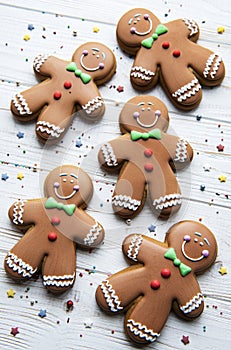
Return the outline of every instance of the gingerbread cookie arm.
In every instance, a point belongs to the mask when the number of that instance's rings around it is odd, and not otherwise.
[[[19,200],[12,205],[9,209],[8,213],[9,217],[13,224],[18,225],[16,226],[26,227],[32,225],[36,222],[36,220],[38,217],[38,212],[39,212],[44,209],[43,208],[43,200],[38,199],[36,200]]]
[[[70,217],[70,227],[74,227],[73,228],[69,234],[71,239],[80,245],[87,247],[95,247],[99,245],[103,240],[104,236],[104,230],[101,224],[94,220],[92,217],[82,210],[77,208],[74,213],[72,217],[71,219]]]
[[[183,318],[190,319],[198,317],[203,311],[204,307],[204,299],[198,283],[194,275],[190,275],[185,277],[185,281],[182,281],[181,287],[179,291],[178,292],[177,301],[174,302],[173,307],[174,310],[177,315]]]
[[[170,157],[169,161],[171,166],[173,166],[173,169],[179,170],[189,165],[193,158],[193,150],[191,146],[188,142],[188,141],[182,138],[172,135],[162,133],[162,141],[168,152]]]
[[[142,267],[138,269],[136,268],[130,267],[120,272],[112,275],[113,276],[106,279],[99,285],[96,291],[96,300],[99,306],[105,311],[111,313],[119,313],[124,311],[128,305],[129,305],[137,298],[142,295],[142,285],[145,281]],[[135,283],[138,279],[141,283]]]
[[[123,253],[128,261],[132,264],[143,263],[149,263],[149,257],[148,253],[152,247],[153,245],[153,252],[157,251],[156,250],[156,245],[154,240],[152,238],[152,240],[146,236],[139,234],[131,234],[126,237],[123,242],[122,249]],[[158,242],[159,245],[164,247],[165,245],[164,243]]]
[[[142,47],[141,47],[134,61],[134,63],[131,69],[130,78],[132,84],[135,89],[140,90],[144,90],[149,89],[153,87],[157,84],[159,78],[159,74],[158,63],[155,59],[155,56],[153,55],[152,59],[147,59],[147,49]]]
[[[40,79],[41,80],[48,78],[46,77],[51,77],[56,74],[57,74],[57,69],[62,69],[63,65],[63,60],[60,59],[54,56],[45,54],[40,54],[35,57],[33,64],[33,68],[35,72]]]
[[[205,48],[201,46],[194,44],[192,49],[194,53],[191,57],[191,62],[190,60],[189,66],[191,67],[201,83],[206,86],[217,86],[221,83],[224,78],[225,74],[225,67],[221,57],[217,54],[212,51]]]

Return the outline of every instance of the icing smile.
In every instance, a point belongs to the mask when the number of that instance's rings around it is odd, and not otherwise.
[[[137,111],[133,113],[133,116],[137,123],[138,124],[142,127],[146,128],[150,128],[154,126],[156,123],[161,114],[162,113],[158,110],[157,110],[153,113],[155,113],[155,117],[153,121],[149,124],[147,124],[143,123],[140,119],[141,114]],[[137,105],[139,107],[141,107],[141,112],[145,112],[146,110],[146,108],[142,106],[144,106],[144,102],[142,102]],[[151,111],[151,107],[150,106],[154,105],[151,102],[148,102],[148,104],[147,111]]]
[[[152,21],[149,15],[148,14],[144,14],[143,19],[148,22],[149,22],[149,27],[146,31],[142,32],[138,31],[135,26],[132,26],[130,29],[131,34],[134,34],[143,36],[149,34],[152,30]],[[131,18],[128,23],[130,26],[131,24],[136,25],[141,19],[142,14],[137,14],[133,17],[135,18]]]
[[[185,251],[185,245],[191,241],[191,236],[187,235],[185,235],[184,238],[184,240],[182,244],[182,252],[185,258],[191,261],[195,262],[200,261],[203,259],[208,257],[209,255],[209,251],[206,249],[202,250],[200,257],[194,258],[188,255]],[[199,243],[199,244],[202,248],[204,245],[205,242],[209,247],[210,245],[209,241],[205,238],[199,242],[197,237],[195,237],[194,240],[195,243]],[[201,234],[198,232],[194,232],[195,236],[201,237]]]
[[[79,189],[79,187],[78,185],[74,185],[73,187],[73,191],[69,195],[65,196],[60,195],[58,192],[58,188],[60,187],[60,183],[59,182],[55,182],[53,186],[54,188],[55,195],[60,199],[64,200],[72,198],[76,193]],[[65,173],[58,175],[61,177],[63,177],[63,182],[66,183],[67,181],[66,177],[67,177],[68,174],[66,173]],[[73,174],[70,174],[71,177],[77,179],[78,179],[77,175]],[[71,178],[70,183],[72,183],[75,181],[72,179]]]
[[[83,68],[87,71],[96,71],[100,69],[102,70],[104,67],[104,63],[102,62],[100,62],[97,66],[93,67],[88,67],[88,66],[84,64],[84,58],[88,56],[89,52],[86,50],[84,50],[80,58],[80,63],[82,67]],[[102,60],[106,60],[105,59],[106,56],[104,52],[101,53],[101,55],[100,54],[100,50],[97,48],[92,48],[92,57],[93,55],[96,59],[100,59],[100,56]]]

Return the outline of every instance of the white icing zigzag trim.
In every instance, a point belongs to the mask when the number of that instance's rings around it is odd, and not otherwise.
[[[197,78],[195,78],[189,83],[183,86],[173,93],[172,94],[173,97],[177,98],[177,102],[181,102],[194,95],[201,89],[201,86]]]
[[[140,78],[147,81],[152,79],[155,75],[155,73],[150,70],[146,69],[141,66],[135,66],[131,68],[131,73],[130,75],[131,77]]]
[[[203,72],[204,77],[207,78],[209,75],[210,77],[210,78],[214,79],[216,75],[217,71],[219,68],[221,61],[222,63],[222,58],[216,54],[215,53],[210,55],[206,63],[206,66]]]
[[[11,252],[8,252],[8,256],[6,259],[6,263],[11,269],[24,277],[30,278],[37,270],[37,268],[33,269],[33,267],[27,263],[22,260],[23,259],[16,257],[18,256]]]
[[[21,115],[27,115],[32,114],[32,112],[29,107],[28,104],[23,96],[19,93],[13,97],[12,102],[19,113]]]
[[[93,99],[90,101],[88,101],[88,103],[84,105],[82,105],[83,110],[88,114],[91,114],[93,112],[97,109],[103,106],[103,102],[101,97],[99,96],[97,96],[97,97]]]
[[[132,319],[128,319],[127,326],[128,329],[137,336],[150,342],[154,342],[160,335],[160,334],[153,331],[152,329],[148,329],[146,325],[141,324],[140,322],[136,322]]]
[[[66,287],[71,285],[74,283],[75,273],[71,274],[73,275],[67,275],[59,276],[53,275],[55,276],[45,275],[43,277],[43,282],[44,286],[51,286],[62,287]]]
[[[142,235],[134,235],[134,237],[132,239],[127,252],[127,256],[133,260],[133,261],[138,262],[137,257],[139,253],[141,245],[143,241],[143,239]]]
[[[183,20],[185,24],[188,28],[190,32],[190,37],[198,32],[199,29],[197,24],[194,20],[185,18],[183,19],[181,20]]]
[[[37,126],[36,130],[41,132],[44,133],[44,132],[53,137],[56,138],[60,137],[60,135],[64,132],[65,128],[60,128],[60,127],[50,123],[46,121],[38,121],[36,125],[38,125]]]
[[[188,157],[187,156],[187,147],[188,143],[187,141],[183,139],[179,139],[176,146],[176,152],[175,156],[174,161],[184,162],[186,161]]]
[[[49,55],[47,54],[40,54],[36,56],[34,60],[33,65],[34,70],[38,72],[38,73],[40,72],[40,68],[47,59],[48,59]]]
[[[85,238],[84,239],[84,244],[89,246],[93,244],[98,237],[100,233],[102,230],[101,226],[96,222],[94,226],[93,225],[91,229]]]
[[[116,195],[112,197],[112,204],[116,206],[118,206],[131,210],[136,211],[141,204],[141,201],[134,199],[133,200],[130,196],[124,195]]]
[[[22,201],[16,201],[18,202],[14,203],[13,214],[13,223],[17,225],[19,224],[23,224],[23,220],[22,218],[24,210],[24,206],[26,201],[24,200],[20,200]]]
[[[169,194],[163,197],[158,198],[153,201],[153,206],[154,206],[156,210],[161,210],[172,206],[181,205],[182,201],[182,197],[181,194],[175,193],[171,194]]]
[[[118,297],[115,293],[115,291],[112,286],[107,279],[100,284],[100,286],[102,291],[104,295],[106,301],[109,307],[112,312],[116,312],[124,309],[123,308],[121,305],[121,302]]]
[[[198,308],[202,304],[203,300],[203,296],[202,293],[197,293],[197,295],[195,296],[188,302],[184,305],[182,306],[180,306],[180,308],[185,314],[189,313],[194,310]]]
[[[117,166],[118,164],[117,160],[114,153],[112,146],[109,143],[105,143],[101,148],[101,150],[103,154],[105,161],[107,165],[108,166],[112,167],[113,166]]]

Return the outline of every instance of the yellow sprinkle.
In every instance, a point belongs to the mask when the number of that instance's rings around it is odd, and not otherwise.
[[[220,175],[218,178],[220,182],[226,182],[227,178],[225,175]]]
[[[7,292],[8,299],[9,298],[14,298],[15,292],[11,287]]]
[[[217,29],[217,32],[220,34],[224,33],[225,29],[223,26],[219,26]]]
[[[24,34],[23,40],[27,41],[30,40],[30,36],[31,35],[27,34],[25,36]]]
[[[100,29],[97,27],[93,27],[93,31],[94,33],[98,33]]]
[[[223,266],[221,266],[219,270],[219,273],[222,275],[227,274],[227,268],[226,268]]]
[[[18,173],[17,175],[17,179],[22,180],[24,178],[24,174],[22,173]]]

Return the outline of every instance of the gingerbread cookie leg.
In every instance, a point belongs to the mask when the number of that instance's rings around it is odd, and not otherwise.
[[[113,209],[120,217],[125,218],[131,218],[137,215],[143,208],[146,196],[145,183],[145,178],[143,172],[133,163],[129,162],[124,164],[119,176],[117,182],[113,195],[112,199]]]
[[[11,250],[6,256],[4,264],[6,272],[15,280],[26,280],[31,278],[38,270],[41,264],[44,254],[44,248],[36,243],[38,242],[32,239],[33,235],[33,228],[28,235],[24,235],[21,239]],[[30,250],[25,250],[25,246],[30,246]],[[33,254],[30,252],[33,251]]]
[[[145,282],[143,277],[142,269],[138,270],[130,267],[120,273],[114,274],[113,277],[104,280],[98,287],[96,293],[96,300],[99,306],[105,311],[113,314],[123,312],[129,304],[130,304],[135,300],[142,294],[142,290],[141,285]],[[135,283],[136,279],[143,282],[139,284]]]
[[[43,283],[45,287],[49,290],[54,293],[62,293],[64,292],[74,285],[75,278],[76,274],[75,272],[76,268],[75,255],[76,257],[75,249],[75,245],[70,239],[69,244],[65,243],[65,252],[60,245],[61,252],[57,248],[50,251],[49,255],[45,259],[42,268]],[[58,238],[67,240],[67,237],[60,237]],[[62,257],[60,260],[60,255]]]
[[[149,184],[148,188],[149,198],[152,205],[153,209],[160,218],[166,219],[172,214],[179,210],[182,202],[182,198],[180,189],[178,183],[174,174],[169,164],[165,164],[164,168],[156,168],[155,178],[153,178],[153,182]]]

